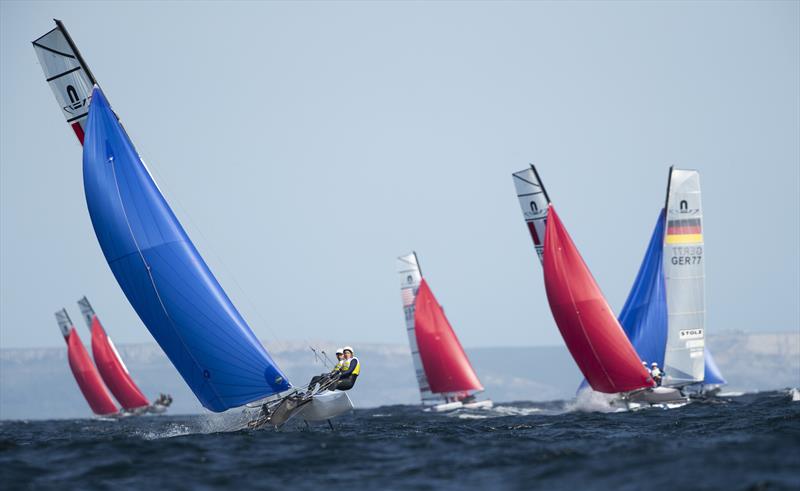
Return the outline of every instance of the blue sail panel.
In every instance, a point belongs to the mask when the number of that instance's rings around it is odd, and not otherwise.
[[[705,364],[703,384],[710,385],[724,385],[728,383],[723,377],[719,369],[708,348],[704,348],[704,360]]]
[[[663,369],[668,330],[668,316],[663,266],[663,242],[665,222],[665,211],[661,209],[642,263],[628,297],[619,315],[619,321],[641,359],[650,365],[654,361]]]
[[[663,241],[665,222],[665,211],[661,209],[644,257],[633,285],[618,318],[623,329],[640,357],[648,366],[655,361],[663,370],[668,328],[668,317],[663,267]],[[585,379],[578,388],[578,393],[588,386]]]
[[[87,204],[95,232],[106,259],[123,291],[143,322],[205,408],[218,412],[240,406],[290,388],[289,381],[276,365],[229,299],[188,237],[150,175],[100,89],[94,87],[85,136],[83,160],[84,185]]]

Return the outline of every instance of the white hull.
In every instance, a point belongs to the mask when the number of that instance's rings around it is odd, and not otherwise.
[[[668,409],[680,407],[690,402],[689,398],[681,393],[679,389],[668,387],[655,387],[649,389],[633,392],[626,395],[612,404],[617,405],[621,404],[630,409],[637,409],[645,407],[656,406]]]
[[[460,409],[489,409],[493,407],[493,402],[490,400],[483,400],[467,403],[465,404],[459,401],[441,404],[433,406],[429,409],[435,412],[445,412]]]
[[[304,420],[311,422],[328,420],[347,413],[355,409],[346,391],[326,391],[313,396],[311,403],[305,405],[299,414]]]

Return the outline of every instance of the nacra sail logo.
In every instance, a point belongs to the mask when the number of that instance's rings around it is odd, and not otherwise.
[[[547,208],[540,209],[535,201],[530,201],[529,206],[530,210],[524,210],[523,214],[526,219],[532,219],[540,217],[546,214]]]
[[[679,203],[679,209],[669,209],[669,213],[671,216],[678,215],[694,215],[700,212],[700,208],[689,208],[688,200],[681,200]]]
[[[63,107],[64,111],[70,114],[74,114],[84,112],[83,109],[90,103],[91,95],[84,98],[79,97],[78,93],[73,85],[66,85],[66,94],[70,103]]]

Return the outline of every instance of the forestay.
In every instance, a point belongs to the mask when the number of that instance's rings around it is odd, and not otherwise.
[[[221,411],[248,403],[288,389],[289,383],[229,299],[190,240],[159,190],[99,88],[94,88],[87,122],[83,162],[85,195],[93,226],[105,257],[124,293],[144,323],[203,405],[213,411]]]
[[[692,170],[670,169],[666,208],[666,232],[664,236],[664,270],[669,326],[664,364],[666,374],[664,385],[679,386],[704,381],[704,361],[705,307],[704,291],[705,275],[704,266],[703,219],[699,173]]]

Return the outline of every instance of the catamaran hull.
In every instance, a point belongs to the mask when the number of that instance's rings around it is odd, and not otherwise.
[[[312,397],[311,403],[304,406],[299,415],[306,421],[311,422],[328,420],[348,413],[354,409],[352,402],[346,392],[340,391],[326,391]]]
[[[621,399],[621,402],[631,409],[635,409],[650,406],[658,406],[666,408],[673,408],[682,406],[690,402],[689,398],[681,393],[679,389],[667,387],[654,387],[654,388],[633,392],[628,394]]]
[[[445,403],[433,406],[429,409],[435,412],[446,412],[461,409],[491,409],[494,403],[490,400],[483,400],[467,403],[463,403],[459,401],[449,403]]]

